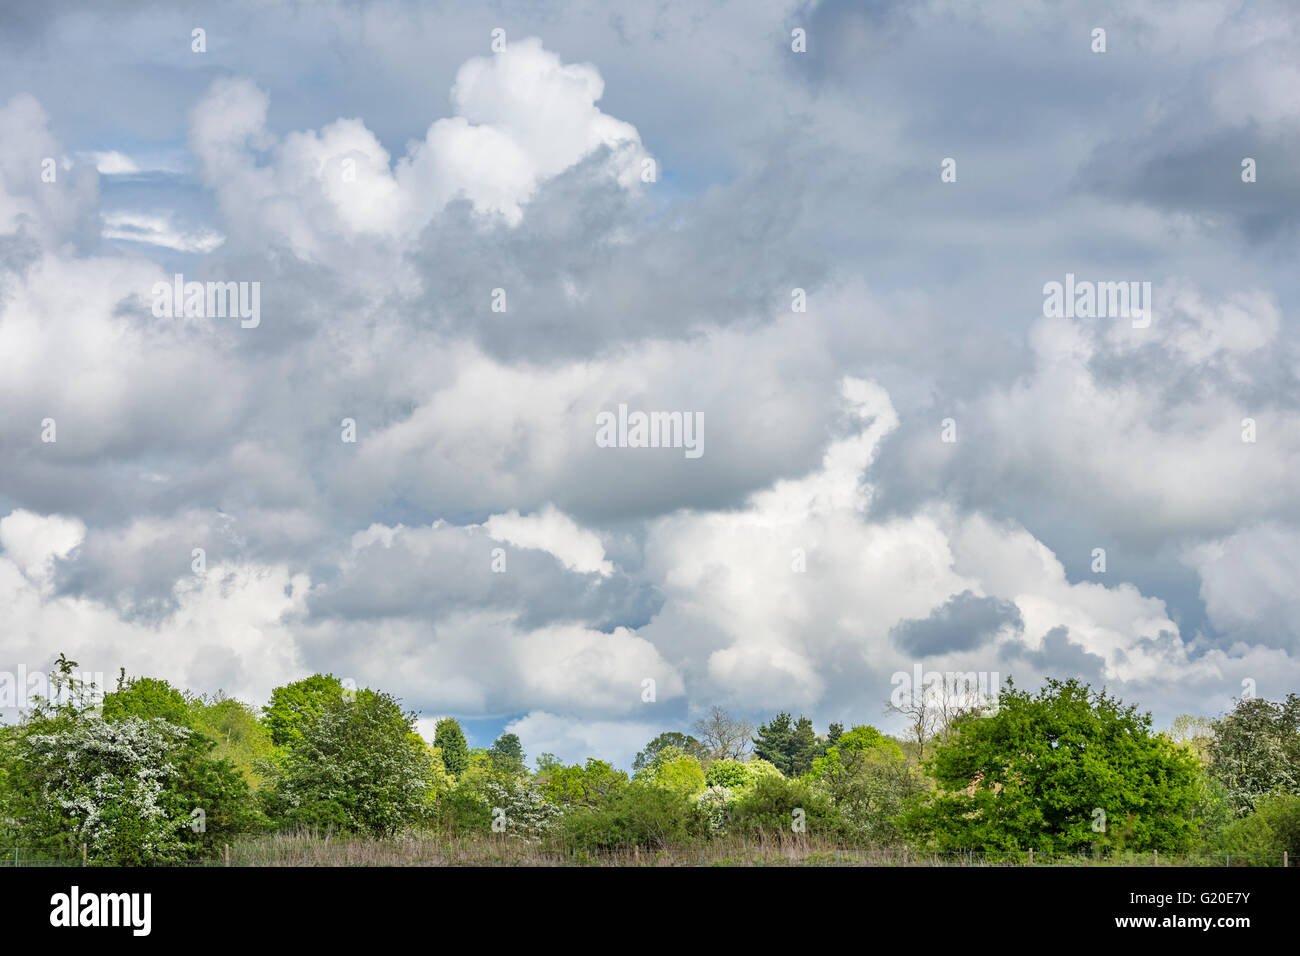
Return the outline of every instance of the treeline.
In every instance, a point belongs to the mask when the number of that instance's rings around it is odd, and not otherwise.
[[[659,734],[637,755],[631,775],[595,757],[570,766],[545,753],[530,768],[517,735],[505,733],[488,748],[471,748],[454,718],[438,722],[432,742],[417,734],[415,716],[386,692],[349,688],[331,675],[318,675],[278,688],[260,712],[229,696],[188,694],[159,679],[123,676],[100,700],[76,677],[76,663],[60,657],[49,699],[39,699],[20,724],[0,729],[0,846],[38,848],[57,858],[85,853],[93,863],[128,865],[180,862],[215,856],[225,844],[269,831],[302,831],[384,838],[402,834],[518,840],[570,854],[682,848],[724,835],[799,840],[806,834],[844,846],[908,849],[918,853],[1004,853],[1223,852],[1264,860],[1300,851],[1300,700],[1243,699],[1219,719],[1183,717],[1168,732],[1154,732],[1149,715],[1074,680],[1049,682],[1035,694],[1008,682],[995,700],[951,714],[931,733],[900,741],[865,724],[816,733],[809,719],[782,713],[756,728],[715,707],[692,730]]]

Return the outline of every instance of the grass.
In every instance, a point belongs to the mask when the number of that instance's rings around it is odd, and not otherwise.
[[[230,845],[230,866],[701,866],[724,867],[767,866],[948,866],[967,867],[1028,865],[1028,854],[920,854],[904,848],[874,848],[843,846],[804,835],[784,834],[753,836],[726,835],[693,845],[655,849],[638,848],[598,855],[578,848],[567,850],[496,835],[453,836],[422,834],[386,839],[301,833],[277,833],[248,838]],[[1159,857],[1158,865],[1151,853],[1114,854],[1098,858],[1078,853],[1051,857],[1035,853],[1034,866],[1206,866],[1281,865],[1281,852],[1265,858],[1198,854]],[[224,866],[223,857],[205,863]]]

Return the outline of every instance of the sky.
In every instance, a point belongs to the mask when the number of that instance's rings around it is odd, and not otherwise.
[[[1300,684],[1299,351],[1295,345],[1300,169],[1300,9],[1288,2],[719,2],[713,3],[129,2],[5,5],[0,25],[0,671],[43,671],[63,652],[91,672],[153,676],[260,704],[274,687],[319,671],[397,694],[429,734],[437,717],[456,716],[477,746],[514,731],[530,755],[599,756],[623,766],[660,730],[685,730],[714,704],[757,722],[781,711],[902,732],[886,705],[902,674],[960,671],[1023,687],[1076,676],[1170,722],[1179,713],[1219,715],[1244,693],[1280,699]],[[1132,283],[1146,316],[1047,306],[1050,284]],[[635,434],[597,428],[621,409],[697,423],[692,446],[639,447]],[[211,308],[207,283],[244,289],[243,314]],[[175,276],[203,286],[195,307],[172,308]]]

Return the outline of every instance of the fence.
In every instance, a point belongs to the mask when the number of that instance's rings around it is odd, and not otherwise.
[[[1099,854],[1084,852],[1050,854],[1033,851],[917,853],[908,849],[870,849],[829,846],[794,840],[771,845],[703,845],[688,848],[621,852],[602,857],[585,853],[555,854],[529,852],[513,860],[509,853],[486,858],[472,851],[484,848],[439,841],[395,841],[377,857],[374,845],[338,843],[330,853],[330,841],[297,839],[280,848],[261,845],[226,847],[215,857],[165,862],[164,866],[298,866],[405,865],[428,866],[467,864],[528,865],[656,865],[787,865],[855,867],[925,866],[937,867],[1106,866],[1289,867],[1289,851],[1258,853],[1192,853],[1161,856],[1158,851]],[[70,855],[38,847],[0,847],[0,867],[61,867],[94,865],[83,848],[79,854]]]

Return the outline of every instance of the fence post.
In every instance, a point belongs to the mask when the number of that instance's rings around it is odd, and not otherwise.
[[[82,863],[82,867],[86,867],[87,863],[87,844],[83,841],[81,848]]]
[[[1289,864],[1288,851],[1284,850],[1283,853],[1283,866],[1288,868]]]
[[[1153,865],[1157,866],[1159,865],[1158,858],[1158,849],[1153,851],[1153,859],[1154,861]]]
[[[1034,849],[1031,847],[1028,852],[1028,864],[1032,867],[1034,860]]]
[[[224,846],[224,864],[227,868],[230,866],[230,848],[227,842]]]

